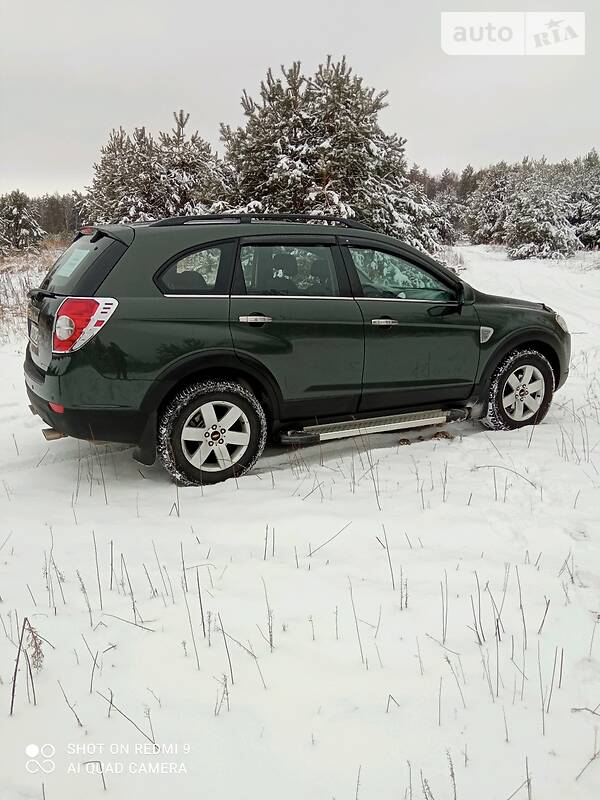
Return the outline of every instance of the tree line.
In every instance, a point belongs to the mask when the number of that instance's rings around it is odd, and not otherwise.
[[[91,184],[83,191],[31,199],[17,191],[0,198],[0,249],[31,247],[46,233],[72,231],[82,223],[130,223],[171,216],[210,213],[311,213],[355,217],[426,252],[435,253],[442,244],[453,244],[464,239],[474,243],[505,245],[511,258],[567,256],[582,248],[600,247],[600,162],[595,150],[578,159],[552,164],[544,160],[525,159],[517,165],[501,162],[477,171],[470,164],[459,174],[447,169],[435,177],[417,165],[407,168],[404,137],[383,131],[378,117],[387,104],[387,92],[377,92],[356,75],[344,59],[335,62],[330,58],[312,74],[306,74],[298,61],[276,74],[269,69],[255,97],[243,92],[243,122],[239,127],[220,126],[221,156],[195,131],[189,131],[189,113],[175,112],[173,128],[154,135],[143,126],[128,132],[121,127],[112,131],[94,166]]]
[[[60,237],[71,235],[80,227],[82,220],[76,193],[45,195],[38,197],[30,197],[20,190],[16,190],[0,196],[0,256],[14,250],[24,250],[36,247],[45,235],[56,235]]]
[[[466,236],[473,244],[494,244],[506,246],[509,258],[556,258],[569,256],[581,249],[600,249],[600,156],[593,149],[584,156],[551,164],[545,159],[534,160],[526,158],[514,165],[502,161],[478,171],[468,164],[460,175],[447,169],[438,177],[432,177],[415,165],[410,169],[409,178],[419,183],[428,196],[434,199],[450,218],[454,236]]]

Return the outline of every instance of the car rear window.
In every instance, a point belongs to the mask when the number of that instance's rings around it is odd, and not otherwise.
[[[42,282],[40,288],[58,294],[93,294],[127,248],[124,244],[98,232],[92,234],[80,236],[64,251],[54,264]]]
[[[196,296],[213,294],[214,295],[229,294],[230,273],[229,269],[235,252],[235,242],[230,240],[219,243],[212,243],[180,254],[169,261],[165,267],[161,268],[155,277],[155,282],[164,295],[183,295]]]

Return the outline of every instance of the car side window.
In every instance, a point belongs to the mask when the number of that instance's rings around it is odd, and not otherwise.
[[[224,268],[230,257],[234,246],[233,242],[226,242],[219,244],[212,244],[191,252],[182,255],[170,263],[165,270],[159,273],[157,280],[160,289],[166,294],[194,295],[227,293],[228,287],[224,286]]]
[[[240,258],[246,293],[252,295],[297,296],[339,296],[339,288],[331,246],[325,245],[284,245],[248,244],[241,247]]]
[[[444,283],[420,267],[396,255],[375,249],[356,247],[348,247],[365,297],[433,301],[447,301],[456,300],[456,293]]]

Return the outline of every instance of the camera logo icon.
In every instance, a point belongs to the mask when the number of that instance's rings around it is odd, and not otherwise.
[[[32,774],[41,772],[45,774],[52,773],[55,769],[54,756],[57,750],[52,744],[46,743],[40,746],[36,744],[30,744],[25,747],[25,754],[27,758],[25,765],[26,770]]]

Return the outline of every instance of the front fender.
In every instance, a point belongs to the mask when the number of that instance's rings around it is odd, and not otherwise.
[[[511,331],[496,340],[492,337],[489,342],[481,345],[480,368],[477,383],[468,404],[473,407],[472,416],[476,418],[485,405],[492,376],[496,368],[509,353],[516,349],[526,347],[538,347],[543,354],[549,359],[555,374],[555,387],[557,388],[563,384],[568,374],[570,353],[570,338],[567,333],[563,339],[547,328],[540,326],[530,326],[518,331]]]

